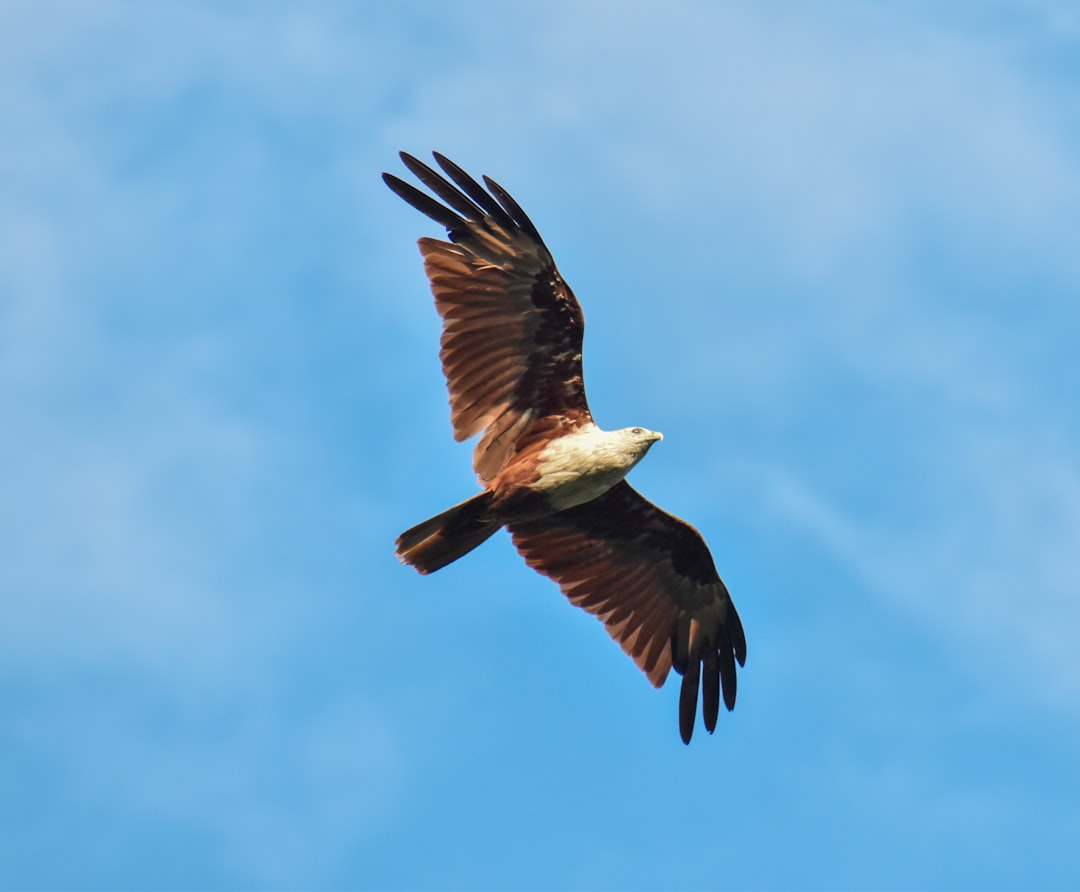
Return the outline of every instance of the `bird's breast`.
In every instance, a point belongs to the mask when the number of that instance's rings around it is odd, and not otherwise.
[[[556,512],[591,501],[601,495],[624,478],[635,462],[632,457],[617,449],[613,449],[610,442],[603,437],[604,432],[593,429],[563,436],[551,441],[538,455],[536,467],[536,479],[530,488],[544,494],[547,502]]]

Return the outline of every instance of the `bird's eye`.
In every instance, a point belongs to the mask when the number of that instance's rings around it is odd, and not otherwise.
[[[635,435],[640,435],[643,433],[643,429],[639,427],[635,427],[631,429],[631,433]]]

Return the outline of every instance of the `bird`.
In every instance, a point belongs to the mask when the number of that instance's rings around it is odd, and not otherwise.
[[[431,194],[388,172],[381,177],[392,192],[446,230],[448,241],[423,236],[417,241],[442,326],[440,358],[448,389],[453,436],[458,443],[479,435],[472,461],[482,492],[406,530],[396,541],[396,557],[426,576],[470,553],[504,526],[527,565],[555,582],[569,601],[600,619],[609,634],[658,689],[673,670],[682,676],[678,707],[680,738],[689,745],[694,730],[700,686],[703,724],[711,735],[716,727],[721,699],[729,711],[734,708],[737,688],[736,663],[745,666],[746,641],[742,623],[703,537],[693,526],[658,507],[631,487],[625,477],[663,435],[642,426],[606,431],[596,425],[585,395],[582,358],[584,315],[532,221],[506,190],[487,175],[481,184],[443,154],[432,153],[439,170],[402,151],[401,162]]]

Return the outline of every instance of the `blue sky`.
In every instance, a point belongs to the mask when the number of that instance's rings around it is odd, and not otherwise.
[[[1080,16],[1071,2],[356,4],[12,2],[0,6],[0,466],[0,885],[6,888],[1077,888],[1080,827],[1080,359]],[[589,398],[601,426],[648,425],[666,438],[631,475],[638,489],[703,530],[742,615],[750,646],[736,710],[684,749],[676,731],[676,685],[655,692],[594,621],[521,564],[504,534],[438,575],[422,579],[392,558],[398,532],[474,492],[468,447],[453,443],[437,356],[438,327],[414,241],[438,230],[381,185],[399,150],[435,149],[502,182],[530,213],[585,307]]]

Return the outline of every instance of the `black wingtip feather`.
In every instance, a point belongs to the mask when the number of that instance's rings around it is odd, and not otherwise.
[[[389,173],[383,173],[383,179],[391,189],[412,206],[445,227],[450,233],[451,241],[457,241],[466,223],[487,228],[492,220],[503,229],[522,231],[546,251],[546,247],[534,224],[508,192],[490,177],[483,176],[487,191],[460,167],[440,153],[433,152],[434,159],[450,179],[448,180],[427,164],[409,153],[402,151],[398,155],[408,170],[450,207],[445,207],[424,193]]]
[[[507,191],[493,179],[484,174],[483,179],[489,190],[519,227],[540,244],[543,245],[543,241],[533,223],[518,204]]]
[[[716,650],[713,645],[707,643],[702,662],[702,711],[705,728],[711,735],[714,731],[718,720],[721,682]]]
[[[481,187],[477,181],[447,157],[438,152],[433,152],[433,156],[441,168],[451,179],[461,189],[503,228],[514,228],[514,222],[495,198]]]
[[[411,155],[403,154],[402,159],[408,169],[429,189],[466,219],[473,222],[483,221],[484,211],[465,194],[449,182],[430,166]]]
[[[700,670],[700,662],[695,660],[691,662],[684,674],[680,691],[679,710],[679,722],[681,738],[684,744],[689,744],[693,733],[696,716]]]
[[[729,644],[722,644],[719,653],[719,672],[722,685],[724,702],[728,711],[733,710],[736,702],[737,684],[737,674],[735,664],[734,652]]]
[[[745,633],[741,621],[732,604],[731,607],[731,616],[729,622],[729,637],[734,650],[734,655],[740,666],[744,666],[747,654],[747,647]]]
[[[459,230],[465,227],[465,221],[455,213],[415,187],[394,175],[383,172],[382,177],[387,186],[401,198],[417,210],[443,226],[449,231]]]

